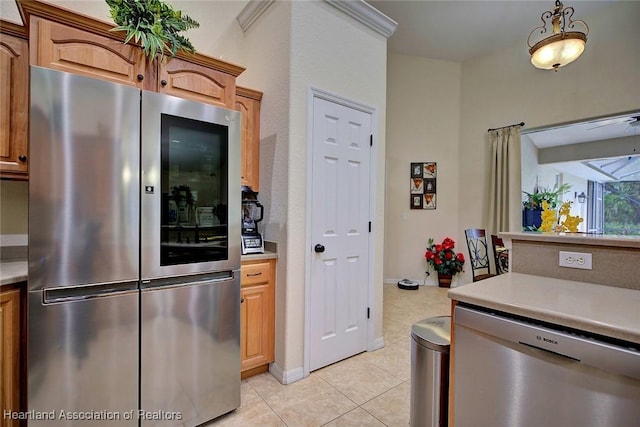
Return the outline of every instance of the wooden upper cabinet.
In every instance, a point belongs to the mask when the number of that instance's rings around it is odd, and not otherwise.
[[[241,87],[237,87],[235,109],[242,113],[241,170],[241,184],[251,187],[253,191],[258,192],[259,188],[260,137],[260,108],[262,96],[261,92]]]
[[[172,60],[148,60],[140,46],[132,44],[124,44],[125,32],[113,32],[114,24],[102,21],[61,8],[53,4],[35,0],[17,0],[21,14],[28,24],[31,43],[30,64],[119,83],[227,107],[233,110],[235,101],[235,78],[244,71],[244,67],[224,62],[198,53],[192,54],[180,52]]]
[[[180,58],[175,57],[171,59],[166,58],[160,63],[158,73],[158,92],[233,109],[235,98],[235,76],[223,72],[209,67]]]
[[[2,21],[0,25],[0,178],[28,179],[28,119],[29,97],[29,62],[28,45],[25,28],[17,25]]]
[[[138,46],[126,45],[120,41],[44,19],[33,17],[31,21],[31,40],[36,40],[31,56],[32,64],[57,70],[110,81],[135,87],[144,88],[149,84],[148,79],[153,77],[146,75],[147,62],[145,61],[143,52]]]

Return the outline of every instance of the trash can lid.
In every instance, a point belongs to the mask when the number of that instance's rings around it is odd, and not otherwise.
[[[431,349],[445,352],[449,352],[450,342],[451,320],[451,316],[439,316],[435,317],[427,318],[413,324],[412,327],[412,337],[420,344]]]

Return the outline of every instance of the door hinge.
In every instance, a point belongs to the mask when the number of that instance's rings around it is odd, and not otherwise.
[[[371,133],[370,138],[370,147],[374,146],[373,145],[373,136]]]
[[[370,309],[368,306],[367,311],[367,319],[371,318],[370,317]]]
[[[371,220],[368,224],[368,230],[370,234],[372,230],[372,223]]]

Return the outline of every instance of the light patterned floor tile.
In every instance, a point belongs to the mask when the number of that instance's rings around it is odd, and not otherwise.
[[[394,343],[387,345],[381,349],[373,352],[364,353],[361,358],[399,379],[405,381],[410,379],[411,369],[411,351],[410,353],[411,338],[406,337]]]
[[[235,411],[220,418],[207,426],[224,427],[285,427],[287,426],[279,416],[268,406],[264,400],[260,399],[252,399],[247,404],[243,405]]]
[[[410,383],[407,381],[379,396],[363,405],[362,408],[386,425],[395,427],[408,426],[410,415]]]
[[[249,384],[247,380],[243,380],[241,383],[241,403],[243,406],[247,402],[253,399],[257,398],[261,397],[260,396],[253,387]]]
[[[383,322],[383,337],[385,346],[391,344],[409,336],[410,336],[410,326],[395,321],[388,317],[384,317]]]
[[[368,353],[364,353],[358,357],[349,359],[322,369],[315,373],[322,378],[354,402],[360,405],[383,393],[393,387],[401,383],[402,380],[377,366],[366,361],[362,358]]]
[[[305,379],[289,385],[284,389],[275,393],[271,393],[264,397],[265,402],[277,413],[288,426],[311,427],[320,426],[354,409],[357,405],[317,375],[312,374]]]
[[[324,425],[324,427],[385,427],[385,425],[363,409],[359,407]]]
[[[287,387],[276,380],[269,372],[267,372],[251,377],[246,380],[249,385],[263,398],[268,395],[282,390]]]

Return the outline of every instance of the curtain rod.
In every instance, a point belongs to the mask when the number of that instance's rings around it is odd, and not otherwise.
[[[488,128],[488,132],[503,129],[508,128],[514,126],[518,126],[522,127],[526,124],[523,122],[519,122],[521,123],[518,123],[510,125],[497,128],[489,129]]]

